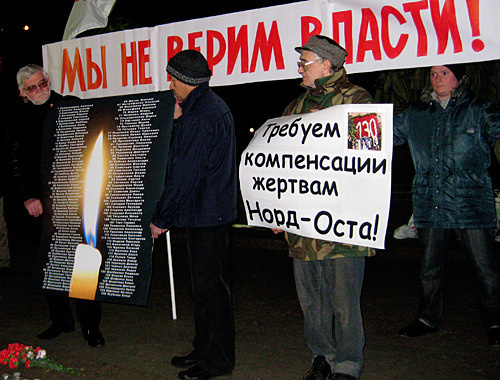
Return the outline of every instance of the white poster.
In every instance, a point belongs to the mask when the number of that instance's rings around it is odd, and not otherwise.
[[[344,243],[383,249],[388,220],[391,189],[392,125],[393,107],[388,104],[336,105],[317,112],[270,119],[260,127],[241,157],[240,170],[241,191],[249,225],[277,228],[303,236]]]

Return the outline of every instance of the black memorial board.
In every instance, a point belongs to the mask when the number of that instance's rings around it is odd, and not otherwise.
[[[175,101],[171,91],[95,99],[62,101],[55,106],[45,121],[41,168],[42,196],[44,203],[43,230],[33,278],[36,290],[42,293],[102,301],[139,305],[146,305],[152,269],[152,240],[149,225],[155,206],[163,190]],[[93,200],[96,204],[94,212],[98,218],[93,222],[89,211]],[[99,171],[103,172],[91,180],[91,174]]]

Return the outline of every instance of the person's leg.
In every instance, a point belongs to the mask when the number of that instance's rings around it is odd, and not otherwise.
[[[461,229],[456,231],[464,249],[473,266],[480,304],[482,326],[487,330],[493,327],[500,327],[500,277],[497,264],[494,255],[494,229]]]
[[[425,228],[420,228],[418,232],[422,255],[420,275],[421,297],[417,312],[417,319],[421,321],[432,328],[436,328],[440,324],[443,307],[444,289],[444,276],[446,260],[449,248],[449,230],[445,229]]]
[[[407,337],[417,337],[429,333],[437,332],[441,320],[441,316],[443,308],[444,286],[444,274],[447,254],[449,247],[449,230],[445,229],[423,228],[419,228],[418,232],[421,254],[421,264],[419,280],[420,280],[421,296],[417,311],[415,320],[410,324],[404,327],[399,331],[399,335]]]
[[[72,312],[70,303],[70,299],[66,297],[57,295],[48,295],[46,296],[49,307],[49,316],[53,324],[63,328],[74,328],[75,321]]]
[[[191,271],[192,293],[194,302],[195,326],[195,336],[193,340],[194,349],[192,356],[199,358],[198,366],[214,374],[230,374],[234,368],[235,360],[234,324],[233,319],[230,260],[229,256],[230,238],[230,224],[212,227],[187,229],[189,257]]]
[[[333,336],[333,299],[329,291],[328,279],[331,274],[333,264],[331,260],[325,260],[305,261],[298,259],[294,259],[294,272],[296,288],[298,297],[304,317],[304,335],[308,346],[312,355],[312,365],[304,377],[305,380],[325,379],[330,375],[332,366],[334,365],[336,353],[336,346]]]
[[[335,363],[333,368],[333,372],[352,376],[358,378],[361,374],[363,367],[363,350],[365,343],[365,338],[361,312],[360,300],[363,282],[365,265],[365,257],[356,257],[354,258],[341,258],[330,260],[334,264],[332,273],[327,277],[330,279],[329,294],[333,294],[333,300],[335,320],[335,337],[337,344]]]
[[[294,259],[294,271],[297,293],[298,297],[304,317],[304,333],[307,344],[313,357],[320,356],[335,356],[336,346],[333,336],[333,301],[331,296],[328,292],[328,284],[324,281],[330,275],[333,264],[331,260],[302,261],[304,260]]]
[[[69,298],[63,296],[53,295],[46,295],[49,311],[49,317],[51,321],[51,325],[48,329],[37,335],[38,338],[46,340],[55,338],[63,332],[73,332],[75,329],[75,324],[72,312]]]
[[[7,226],[5,221],[4,214],[3,198],[0,194],[0,275],[4,271],[7,273],[10,267],[10,253],[8,243],[8,239]]]
[[[91,347],[103,346],[105,344],[105,340],[101,331],[100,330],[100,324],[102,313],[101,302],[91,300],[75,299],[75,305],[77,317],[81,327],[82,335]]]

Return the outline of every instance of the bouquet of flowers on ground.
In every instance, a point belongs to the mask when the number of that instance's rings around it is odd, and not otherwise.
[[[38,367],[74,375],[80,374],[74,369],[65,367],[48,358],[45,351],[39,347],[28,346],[18,343],[8,344],[8,348],[0,351],[0,364],[8,366],[12,369],[16,368],[21,365],[23,365],[27,368],[34,367]]]

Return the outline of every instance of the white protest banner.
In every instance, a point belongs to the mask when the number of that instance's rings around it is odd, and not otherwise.
[[[424,0],[416,1],[394,0],[379,1],[363,0],[332,0],[322,32],[328,35],[345,47],[349,54],[346,60],[346,65],[350,73],[439,65],[446,63],[455,63],[476,62],[499,59],[500,55],[498,51],[500,44],[496,31],[500,12],[497,0]]]
[[[143,28],[71,40],[43,46],[44,67],[48,70],[54,90],[62,94],[71,94],[83,98],[88,98],[167,90],[169,86],[166,70],[167,61],[180,50],[193,49],[201,51],[207,59],[213,71],[212,86],[226,85],[291,78],[297,76],[296,62],[297,54],[291,47],[283,46],[283,36],[297,44],[301,41],[300,19],[305,15],[317,19],[321,17],[321,0],[303,2],[163,25],[152,28]]]
[[[500,59],[500,41],[497,37],[496,23],[500,18],[499,0],[388,0],[384,1],[362,0],[311,0],[229,14],[95,36],[51,44],[43,46],[44,67],[48,70],[55,91],[87,98],[167,90],[169,85],[165,70],[168,60],[179,51],[185,49],[197,49],[204,54],[213,70],[212,86],[228,85],[294,78],[298,77],[296,62],[299,57],[294,48],[303,44],[314,34],[324,34],[336,40],[347,49],[346,68],[349,74],[392,69],[429,66],[447,63],[477,62]]]
[[[118,34],[113,33],[98,35],[93,37],[64,41],[64,49],[51,49],[44,45],[44,65],[48,62],[59,62],[60,66],[55,73],[49,68],[49,75],[51,79],[52,89],[62,94],[72,94],[82,98],[94,98],[121,95],[134,94],[159,91],[158,83],[154,83],[151,71],[155,71],[151,63],[156,50],[150,51],[151,41],[151,31],[148,27],[123,31]]]
[[[344,243],[383,249],[389,212],[391,184],[392,132],[392,104],[357,104],[335,106],[313,113],[294,115],[269,120],[260,127],[242,155],[240,165],[240,186],[249,225],[277,228],[304,236]]]

